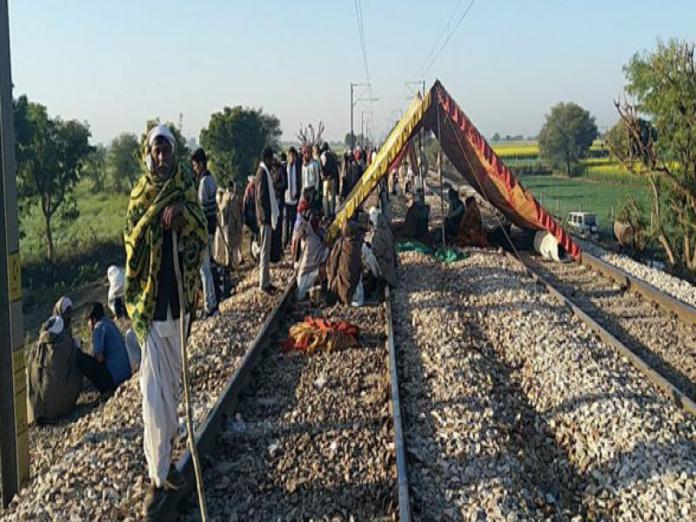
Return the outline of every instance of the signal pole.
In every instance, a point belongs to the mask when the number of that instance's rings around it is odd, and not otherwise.
[[[13,116],[9,28],[7,0],[0,0],[0,476],[3,506],[7,506],[29,475],[28,440],[26,402],[26,376],[22,334],[21,265],[19,253],[17,214],[15,147]]]

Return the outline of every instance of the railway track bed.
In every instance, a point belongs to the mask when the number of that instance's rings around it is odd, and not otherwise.
[[[580,308],[685,394],[692,401],[696,400],[696,327],[681,320],[674,315],[665,311],[636,293],[628,291],[613,281],[582,265],[574,263],[554,263],[542,262],[539,257],[523,254],[524,262],[569,298]]]
[[[603,342],[583,323],[528,276],[519,263],[497,252],[468,249],[469,258],[447,266],[418,253],[401,254],[401,286],[394,295],[394,324],[397,346],[413,520],[474,520],[483,518],[517,520],[687,519],[696,513],[696,446],[694,417],[679,409],[640,374],[629,361]]]
[[[285,324],[252,373],[233,415],[228,418],[217,436],[216,448],[204,465],[205,488],[210,516],[228,520],[326,519],[357,520],[392,519],[397,509],[394,436],[391,413],[384,310],[381,305],[354,308],[339,305],[326,309],[302,307],[287,314]],[[359,326],[361,346],[311,354],[283,350],[278,340],[283,338],[289,324],[300,321],[307,315],[320,316],[333,321],[342,320]],[[197,507],[192,496],[189,514],[185,518],[197,518]]]

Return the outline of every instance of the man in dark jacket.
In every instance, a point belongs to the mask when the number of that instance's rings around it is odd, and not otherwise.
[[[301,161],[297,151],[294,147],[290,147],[288,154],[288,159],[286,167],[287,177],[287,185],[285,193],[284,204],[285,211],[283,231],[283,245],[285,249],[291,242],[300,197],[302,194]]]
[[[275,289],[270,280],[270,259],[272,230],[277,227],[279,212],[273,186],[273,182],[270,170],[273,166],[274,154],[271,147],[266,147],[263,152],[261,161],[255,177],[255,199],[257,220],[260,232],[260,242],[259,265],[260,272],[259,281],[260,288],[265,292],[272,293]]]
[[[288,185],[287,178],[287,163],[285,153],[281,153],[281,161],[275,161],[271,170],[274,192],[279,212],[277,224],[272,233],[271,250],[270,258],[271,262],[276,263],[282,259],[283,245],[282,237],[283,231],[284,205],[284,196]]]
[[[410,239],[427,240],[428,236],[428,227],[430,208],[425,202],[422,189],[417,188],[415,197],[407,211],[402,232],[402,237]]]
[[[459,231],[461,221],[464,214],[465,207],[459,196],[459,194],[456,189],[450,187],[448,191],[449,210],[447,215],[445,218],[445,231],[446,239],[449,240],[455,238]]]
[[[348,196],[363,174],[363,168],[360,162],[361,156],[360,150],[356,150],[354,154],[354,158],[350,161],[343,184],[341,195],[344,201]]]

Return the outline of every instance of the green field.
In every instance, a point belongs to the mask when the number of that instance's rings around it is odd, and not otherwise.
[[[560,219],[564,220],[569,212],[578,210],[596,213],[598,218],[602,233],[611,234],[611,223],[612,207],[615,213],[628,198],[632,197],[647,209],[649,208],[649,195],[645,186],[640,184],[621,184],[598,181],[582,178],[570,178],[555,176],[532,176],[520,176],[521,183],[532,192],[539,201],[554,215]]]
[[[120,241],[123,230],[129,195],[112,192],[104,192],[95,194],[90,191],[91,183],[83,180],[77,187],[76,193],[79,216],[76,221],[65,223],[59,218],[55,219],[52,230],[57,257],[60,259],[86,249],[98,243]],[[20,242],[20,248],[23,264],[41,262],[46,256],[46,246],[44,220],[39,208],[34,207],[30,213],[21,219],[21,227],[23,235]]]
[[[100,299],[99,292],[95,292],[94,283],[106,284],[106,268],[111,264],[123,264],[125,255],[122,243],[122,236],[129,195],[109,192],[95,194],[90,192],[90,182],[81,182],[76,191],[79,216],[76,221],[65,223],[58,218],[53,225],[54,244],[56,253],[56,261],[52,264],[46,260],[46,244],[43,220],[38,208],[34,208],[29,214],[22,217],[20,225],[22,236],[20,243],[22,262],[23,307],[25,333],[33,337],[40,323],[49,315],[53,303],[62,295],[70,295],[76,303],[87,300]]]

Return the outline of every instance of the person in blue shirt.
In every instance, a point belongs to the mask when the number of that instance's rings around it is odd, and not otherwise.
[[[93,357],[81,351],[78,354],[78,366],[85,377],[102,393],[111,392],[131,376],[131,368],[124,339],[121,333],[114,323],[104,315],[104,309],[101,303],[96,302],[89,305],[87,317],[92,335],[92,345]]]

